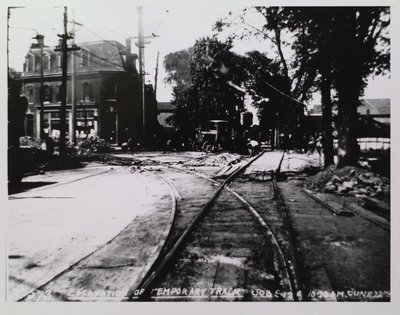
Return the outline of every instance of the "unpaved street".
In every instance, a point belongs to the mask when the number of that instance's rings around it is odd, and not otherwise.
[[[94,168],[87,167],[87,172],[68,172],[59,176],[61,182],[65,177],[68,182],[46,186],[10,196],[8,211],[9,282],[9,300],[17,300],[24,297],[38,287],[46,283],[65,270],[112,239],[126,227],[132,220],[141,215],[150,213],[160,200],[164,200],[161,206],[170,210],[169,187],[164,183],[138,173],[133,175],[127,168],[104,166],[98,166]],[[51,174],[41,176],[49,178]],[[41,180],[38,175],[35,180]],[[87,177],[88,172],[91,176]]]
[[[319,157],[273,151],[264,153],[252,162],[251,158],[232,154],[208,154],[197,152],[148,152],[115,154],[115,165],[89,163],[84,168],[66,171],[56,171],[24,178],[25,191],[9,195],[8,219],[9,275],[8,299],[12,301],[135,301],[142,298],[143,286],[150,292],[146,299],[166,301],[212,301],[329,300],[388,300],[390,293],[390,233],[383,218],[358,206],[352,216],[338,216],[326,204],[317,202],[303,191],[303,184],[311,168],[319,169]],[[207,209],[210,198],[225,180],[236,175]],[[345,200],[334,195],[322,194],[331,205]],[[188,231],[193,220],[204,211],[201,219]],[[177,248],[177,244],[185,232],[189,232]],[[377,296],[367,296],[371,292],[377,292]],[[242,173],[234,174],[243,167]]]

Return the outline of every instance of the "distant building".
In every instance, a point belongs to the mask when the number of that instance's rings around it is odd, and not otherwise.
[[[368,121],[373,124],[384,129],[389,130],[390,128],[390,99],[362,99],[357,109],[360,120],[364,121]],[[318,104],[309,109],[308,119],[313,122],[316,127],[320,129],[322,124],[322,111],[321,106],[322,105]],[[333,107],[333,113],[337,115],[337,108]],[[362,132],[366,132],[366,130],[361,130]]]
[[[66,128],[68,137],[72,132],[72,100],[71,96],[72,88],[71,82],[72,54],[74,54],[76,71],[75,82],[76,134],[78,139],[94,136],[102,138],[114,144],[121,144],[131,137],[140,138],[143,131],[143,107],[140,97],[140,81],[136,65],[137,55],[130,52],[130,42],[125,46],[116,41],[104,41],[79,43],[80,50],[69,52],[68,63],[67,104]],[[44,82],[44,126],[40,126],[40,68],[41,62],[40,47],[43,43],[38,38],[38,42],[32,45],[26,57],[22,77],[23,85],[22,89],[29,102],[25,124],[26,134],[35,137],[39,137],[41,128],[44,128],[45,132],[57,139],[60,133],[60,113],[61,97],[60,93],[62,69],[62,53],[44,45],[43,54]],[[146,108],[146,121],[155,121],[155,110]],[[154,93],[150,93],[152,86],[146,86],[146,97],[154,97]],[[154,107],[155,99],[146,100],[146,106]],[[148,123],[150,128],[154,123]]]
[[[390,99],[363,99],[357,109],[358,114],[362,117],[369,117],[380,123],[387,124],[385,125],[390,125]],[[318,117],[322,117],[322,110],[320,104],[318,104],[309,109],[310,116]],[[337,113],[336,108],[332,112]]]
[[[359,116],[357,130],[358,136],[358,140],[361,150],[367,150],[371,148],[376,149],[386,149],[390,148],[390,99],[362,99],[357,109]],[[313,132],[321,132],[322,128],[322,116],[321,105],[315,105],[309,109],[309,115],[306,117],[307,121],[307,127]],[[332,112],[337,115],[337,110],[335,107]],[[337,145],[337,140],[334,144]]]
[[[390,126],[390,99],[365,99],[361,100],[361,104],[358,108],[358,115],[371,117],[373,119],[377,122],[385,124]]]

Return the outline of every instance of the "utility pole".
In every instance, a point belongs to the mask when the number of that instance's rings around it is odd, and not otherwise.
[[[72,67],[71,76],[71,109],[72,117],[71,144],[76,145],[76,113],[76,93],[75,95],[76,87],[76,70],[75,55],[76,54],[72,53],[71,58]],[[75,33],[75,13],[73,9],[72,31],[73,40],[72,43],[75,44],[75,39],[74,41]]]
[[[65,5],[64,10],[64,34],[58,35],[62,40],[61,48],[62,54],[62,79],[61,92],[62,100],[61,98],[60,119],[61,124],[60,128],[60,132],[59,147],[60,155],[64,155],[65,151],[66,143],[66,111],[67,89],[67,72],[68,60],[67,40],[71,38],[67,32],[67,8]]]
[[[80,50],[74,45],[69,49],[66,41],[72,38],[72,36],[68,35],[67,28],[67,8],[68,7],[64,6],[64,34],[57,34],[61,39],[61,46],[56,47],[55,51],[62,51],[62,73],[61,96],[60,121],[61,124],[60,131],[59,147],[60,155],[64,155],[66,146],[66,112],[67,90],[67,77],[68,55],[68,51]]]
[[[138,39],[138,42],[136,44],[138,47],[139,52],[138,56],[139,62],[139,67],[140,89],[140,97],[142,105],[142,112],[143,134],[143,138],[145,138],[146,128],[146,120],[145,97],[145,77],[146,73],[145,72],[144,51],[145,45],[151,42],[144,40],[147,39],[158,37],[155,33],[150,36],[144,36],[143,21],[143,8],[138,6],[138,36],[130,37],[128,39]]]
[[[156,98],[157,92],[157,85],[158,75],[158,71],[159,55],[159,50],[157,53],[156,66],[155,70],[154,87],[154,92]]]
[[[144,55],[144,42],[143,19],[143,11],[142,7],[138,7],[138,37],[139,59],[139,64],[140,84],[140,88],[141,92],[140,92],[142,104],[142,117],[143,123],[142,121],[143,127],[143,142],[144,140],[146,135],[145,102],[145,82]]]
[[[40,88],[39,92],[40,108],[40,138],[43,142],[44,138],[44,56],[43,52],[44,40],[44,36],[39,34],[38,34],[32,39],[36,39],[38,44],[40,47]]]

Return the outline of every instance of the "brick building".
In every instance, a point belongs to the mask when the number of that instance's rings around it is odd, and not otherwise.
[[[130,40],[125,46],[116,41],[104,41],[79,43],[80,50],[68,52],[68,63],[67,100],[66,130],[68,138],[72,133],[72,87],[71,82],[72,54],[74,54],[75,64],[75,101],[76,121],[75,128],[78,141],[89,136],[97,136],[115,144],[120,145],[131,137],[140,139],[143,132],[143,120],[142,103],[140,99],[140,80],[136,65],[137,55],[130,52]],[[44,131],[57,140],[60,133],[60,114],[61,98],[60,91],[62,71],[62,54],[51,47],[45,46],[42,39],[38,39],[38,43],[32,45],[26,57],[22,79],[23,83],[22,89],[29,102],[25,123],[25,134],[36,138],[40,137],[40,108],[40,89],[41,45],[43,45],[43,67]],[[151,99],[155,94],[146,92],[146,127],[153,127],[156,116],[154,106],[155,100]],[[146,91],[153,88],[150,86],[146,86]]]

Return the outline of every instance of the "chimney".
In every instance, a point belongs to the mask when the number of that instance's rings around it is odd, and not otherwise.
[[[130,55],[131,53],[131,39],[129,38],[127,38],[126,41],[127,55]]]
[[[41,45],[43,48],[44,44],[44,36],[40,34],[37,34],[36,37],[32,38],[37,40],[37,44],[40,48]]]
[[[136,70],[136,61],[138,58],[137,54],[130,54],[126,56],[126,66],[128,71],[131,71],[135,72]]]

